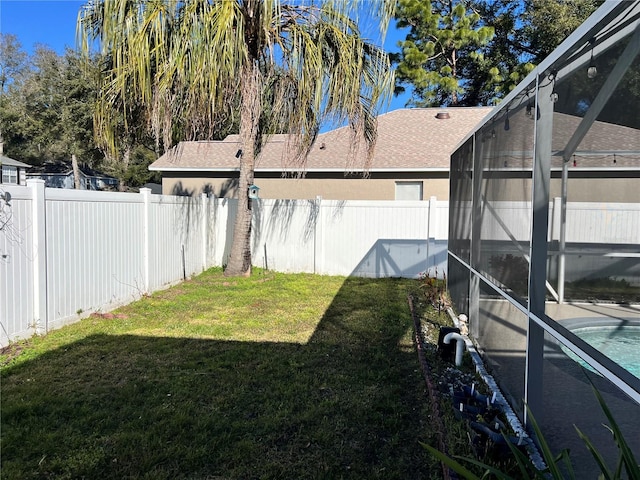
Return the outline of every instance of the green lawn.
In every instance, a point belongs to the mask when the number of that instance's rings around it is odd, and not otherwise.
[[[418,442],[431,442],[428,402],[412,339],[412,323],[406,294],[417,286],[415,281],[391,279],[378,280],[257,272],[249,279],[227,279],[215,268],[194,279],[104,315],[93,317],[16,346],[1,357],[1,479],[116,479],[253,479],[266,478],[317,479],[406,479],[437,478],[442,472]]]

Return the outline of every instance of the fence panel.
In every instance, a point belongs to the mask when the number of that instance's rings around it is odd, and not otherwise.
[[[640,205],[636,204],[575,202],[567,204],[567,224],[566,241],[575,243],[618,244],[637,244],[640,238]]]
[[[13,187],[3,186],[1,190],[3,196],[0,200],[0,346],[4,346],[15,336],[24,337],[32,334],[35,326],[35,320],[33,304],[34,292],[34,259],[31,217],[32,203],[31,190],[24,187]]]
[[[437,267],[441,273],[446,263],[446,240],[440,242],[430,241],[428,208],[431,202],[390,201],[380,202],[344,201],[323,201],[319,212],[321,230],[318,234],[316,260],[318,273],[333,275],[354,275],[370,277],[399,276],[415,277],[420,273]],[[446,224],[438,227],[438,231],[446,231]]]
[[[202,198],[150,195],[149,214],[149,264],[150,286],[152,291],[183,278],[202,272],[204,268],[203,253],[204,249],[203,236],[203,214],[206,204]]]
[[[260,267],[272,269],[283,272],[316,272],[315,263],[316,231],[318,218],[319,202],[315,200],[261,200],[253,203],[252,248],[253,264]]]
[[[82,313],[100,311],[137,298],[144,293],[143,244],[142,238],[143,224],[143,204],[140,195],[132,194],[46,189],[47,287],[47,310],[48,328],[74,320]]]
[[[520,242],[529,242],[531,234],[530,229],[531,206],[530,202],[521,202],[502,201],[498,202],[487,202],[483,203],[482,227],[480,235],[483,240],[496,241],[502,241],[514,244]]]

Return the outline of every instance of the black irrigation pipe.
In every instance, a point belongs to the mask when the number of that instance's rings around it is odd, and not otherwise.
[[[431,378],[430,368],[427,362],[424,350],[423,339],[421,332],[421,322],[413,307],[413,298],[409,294],[408,301],[410,310],[414,323],[414,339],[416,346],[419,361],[424,379],[427,386],[429,396],[432,406],[432,417],[435,424],[438,440],[438,448],[442,453],[447,454],[448,452],[444,436],[444,427],[440,413],[438,393],[434,387]],[[449,468],[441,461],[444,480],[451,480]]]

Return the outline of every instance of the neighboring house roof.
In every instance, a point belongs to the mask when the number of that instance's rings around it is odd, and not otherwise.
[[[161,184],[153,183],[146,183],[140,188],[146,188],[150,189],[152,194],[162,194],[162,186]]]
[[[460,107],[456,108],[420,108],[395,110],[378,117],[377,141],[372,161],[368,168],[370,172],[397,171],[448,170],[451,154],[460,141],[491,111],[493,107]],[[271,135],[256,162],[255,172],[282,171],[329,172],[362,171],[363,167],[349,163],[352,140],[352,134],[348,126],[319,134],[307,158],[305,167],[287,166],[286,159],[288,135]],[[158,171],[236,171],[240,168],[237,155],[241,146],[239,135],[231,135],[221,141],[203,141],[181,142],[154,162],[148,169]],[[445,112],[449,115],[437,115]]]
[[[576,162],[575,167],[581,170],[638,170],[640,158],[640,130],[625,126],[599,121],[595,121],[584,135],[575,152],[571,153],[570,167],[575,168],[572,159]],[[534,144],[534,133],[531,122],[511,120],[509,134],[501,133],[499,142],[501,150],[495,150],[495,146],[490,147],[487,154],[491,156],[493,166],[502,169],[503,163],[505,167],[520,169],[531,169]],[[553,170],[562,169],[564,162],[564,151],[573,135],[577,132],[584,118],[559,112],[554,112],[553,118],[552,156],[551,165]],[[489,123],[480,130],[481,141],[489,141],[493,133],[504,125],[504,116],[495,123]],[[509,135],[519,140],[515,146],[509,142]]]
[[[71,164],[67,162],[47,162],[40,166],[34,166],[28,174],[30,176],[54,175],[69,176],[73,175],[73,168]],[[97,177],[110,179],[115,178],[87,167],[88,166],[81,165],[79,167],[80,173],[86,177]]]
[[[3,155],[0,155],[0,164],[4,165],[17,167],[24,168],[31,168],[31,165],[12,159]]]
[[[640,158],[640,131],[630,127],[599,121],[595,121],[591,126],[578,146],[574,155],[581,169],[590,168],[603,168],[607,170],[618,169],[637,169]],[[583,119],[576,116],[560,113],[554,113],[554,135],[552,149],[554,153],[559,154],[563,153],[570,139],[579,127]],[[552,160],[553,167],[562,166],[564,160],[556,156]]]

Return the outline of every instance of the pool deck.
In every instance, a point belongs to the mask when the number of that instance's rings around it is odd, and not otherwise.
[[[640,458],[640,405],[615,387],[609,380],[586,370],[560,350],[557,343],[550,335],[545,335],[545,359],[543,369],[543,407],[538,420],[554,452],[570,448],[576,475],[580,478],[597,478],[597,467],[590,453],[576,431],[576,426],[591,439],[602,454],[611,462],[617,457],[617,451],[608,430],[602,425],[609,423],[602,411],[592,390],[590,380],[598,388],[636,455]],[[524,352],[526,348],[526,320],[503,306],[507,303],[489,299],[480,302],[481,318],[488,320],[484,325],[485,351],[489,356],[490,366],[499,384],[508,388],[506,392],[516,404],[524,396],[521,387],[526,368]],[[570,330],[580,326],[619,325],[640,325],[640,305],[593,304],[585,303],[558,304],[549,302],[546,306],[546,314],[561,325]],[[499,320],[509,318],[509,323]]]
[[[613,386],[607,379],[585,371],[568,358],[550,358],[545,364],[544,385],[548,393],[545,397],[544,416],[542,424],[552,443],[559,447],[571,449],[576,473],[587,478],[596,478],[595,465],[583,442],[578,436],[575,427],[580,428],[597,446],[600,452],[611,462],[618,454],[610,435],[603,424],[609,424],[596,400],[589,383],[586,379],[588,375],[602,394],[634,452],[640,451],[640,406]],[[640,325],[640,305],[590,304],[586,303],[562,304],[547,303],[546,314],[570,330],[586,326]]]
[[[570,303],[560,304],[548,302],[545,308],[545,313],[550,317],[568,328],[575,327],[572,321],[582,321],[590,319],[602,319],[607,316],[607,325],[615,324],[615,322],[640,322],[640,305],[591,304],[589,303]]]

